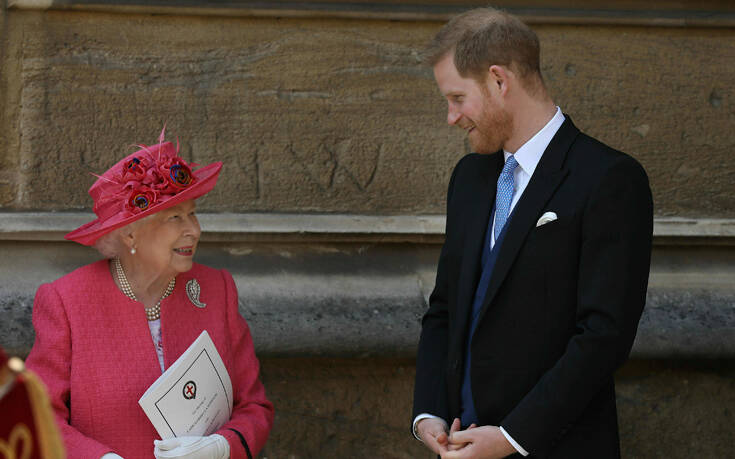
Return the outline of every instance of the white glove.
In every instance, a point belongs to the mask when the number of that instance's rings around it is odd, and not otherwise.
[[[110,452],[105,454],[99,459],[123,459],[122,457],[115,453]]]
[[[154,454],[157,459],[179,458],[184,459],[229,459],[230,453],[229,444],[225,438],[218,434],[214,434],[205,437],[195,436],[171,438],[166,440],[154,440]]]

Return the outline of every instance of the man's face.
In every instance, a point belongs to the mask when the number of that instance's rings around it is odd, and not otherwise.
[[[472,78],[465,78],[459,75],[453,61],[453,53],[449,53],[440,60],[434,67],[434,75],[440,90],[448,102],[448,112],[447,123],[458,126],[467,132],[471,147],[475,152],[485,154],[493,153],[501,149],[509,138],[512,130],[512,119],[510,115],[498,101],[500,97],[499,90],[488,85],[496,83],[483,84]]]

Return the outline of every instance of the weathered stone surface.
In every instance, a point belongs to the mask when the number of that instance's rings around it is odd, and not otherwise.
[[[202,243],[197,254],[198,262],[228,270],[234,275],[240,297],[240,310],[251,326],[256,348],[264,356],[410,357],[414,355],[420,331],[420,320],[427,306],[428,296],[433,288],[439,246],[434,244],[360,243],[273,244],[269,243]],[[735,358],[735,291],[732,286],[735,252],[728,246],[716,250],[703,248],[657,248],[654,252],[650,289],[632,355],[637,358]],[[34,292],[40,283],[50,281],[99,257],[94,250],[67,243],[0,242],[0,259],[13,261],[0,266],[0,306],[4,311],[0,329],[0,344],[22,355],[26,354],[32,345],[33,335],[30,318]]]
[[[371,458],[402,459],[435,457],[410,434],[411,409],[415,368],[412,360],[396,359],[262,359],[262,378],[268,395],[276,409],[276,418],[271,436],[262,456],[269,458]]]
[[[421,28],[399,34],[389,23],[366,24],[366,28],[330,21],[309,22],[242,19],[160,18],[112,15],[12,13],[11,40],[18,39],[23,47],[22,69],[17,78],[23,82],[21,107],[17,114],[22,126],[20,144],[18,208],[77,208],[89,206],[83,183],[92,181],[87,171],[102,171],[125,152],[131,142],[153,142],[165,121],[171,136],[181,136],[183,156],[201,163],[223,158],[227,164],[219,185],[207,201],[209,209],[384,211],[421,208],[442,209],[436,198],[445,192],[427,195],[428,183],[446,182],[447,167],[435,167],[424,174],[415,164],[452,163],[459,153],[447,128],[435,129],[418,136],[413,128],[427,112],[440,121],[442,110],[435,97],[416,97],[414,86],[422,86],[433,95],[429,70],[420,66],[413,42],[422,40]],[[59,177],[74,177],[73,182]]]
[[[3,73],[7,94],[2,130],[0,187],[4,192],[0,206],[11,209],[82,209],[90,206],[85,190],[93,179],[87,172],[104,170],[136,142],[153,142],[165,121],[171,137],[181,136],[183,156],[203,164],[220,158],[227,163],[217,188],[203,203],[203,208],[216,211],[312,211],[369,213],[442,213],[446,184],[452,166],[466,149],[462,135],[445,126],[444,106],[428,70],[420,65],[418,52],[440,24],[421,22],[271,19],[162,16],[60,12],[9,11],[6,20]],[[649,171],[658,215],[735,217],[732,203],[734,120],[731,60],[735,60],[732,29],[589,27],[537,25],[543,48],[543,70],[553,96],[581,127],[606,142],[637,157]]]
[[[542,48],[543,71],[555,99],[583,130],[605,142],[638,158],[646,169],[651,180],[656,214],[661,215],[734,215],[732,185],[735,181],[735,160],[732,153],[735,142],[735,134],[731,128],[735,121],[734,89],[728,83],[735,75],[727,62],[735,59],[733,29],[716,30],[633,28],[538,27]]]
[[[646,307],[639,326],[634,355],[638,357],[663,358],[677,358],[681,359],[692,358],[735,357],[735,296],[732,291],[712,290],[692,290],[649,288]]]
[[[445,126],[445,109],[429,70],[420,65],[417,52],[441,24],[429,22],[255,18],[8,11],[0,4],[0,210],[88,210],[89,172],[101,172],[138,142],[153,142],[166,121],[170,138],[181,137],[183,156],[200,164],[223,159],[227,165],[214,192],[199,207],[214,212],[314,212],[366,214],[443,214],[446,183],[453,164],[467,149],[461,134]],[[431,457],[408,433],[418,321],[431,288],[438,246],[429,244],[339,243],[314,239],[311,243],[265,244],[224,240],[204,244],[199,261],[232,270],[239,285],[242,312],[249,320],[263,365],[263,379],[277,409],[276,424],[264,457]],[[649,172],[658,216],[734,218],[733,204],[735,115],[732,62],[735,56],[734,29],[536,25],[542,43],[544,76],[558,104],[587,132],[639,159]],[[660,246],[655,253],[648,304],[633,353],[634,357],[728,357],[712,363],[631,362],[617,375],[623,457],[726,457],[731,451],[735,391],[732,361],[735,323],[732,248],[701,245],[678,252]],[[36,287],[98,257],[93,251],[65,243],[0,241],[0,344],[15,354],[26,355],[34,338],[29,316]]]
[[[0,0],[0,208],[12,207],[17,201],[17,190],[16,186],[18,174],[17,162],[17,147],[11,144],[9,137],[11,133],[9,110],[10,91],[12,87],[17,87],[20,83],[16,73],[11,70],[15,67],[12,59],[8,56],[7,43],[7,21],[6,0]]]
[[[732,361],[701,360],[685,362],[661,361],[631,361],[618,372],[616,379],[619,421],[623,458],[651,458],[728,457],[732,454],[733,436],[732,426],[735,421],[735,368]]]
[[[377,242],[382,243],[443,244],[446,219],[442,214],[416,215],[380,215],[317,213],[197,213],[203,231],[201,240],[207,242],[294,242],[305,243],[317,241],[326,242]],[[42,212],[32,211],[28,212],[0,212],[0,240],[13,241],[60,242],[68,232],[96,218],[93,212]],[[678,247],[687,246],[708,247],[735,246],[735,219],[694,219],[665,217],[654,218],[653,233],[653,245],[657,247]],[[716,259],[722,259],[725,252],[708,249],[708,254]],[[722,270],[722,263],[716,263],[714,271]]]
[[[3,318],[0,327],[0,346],[12,355],[26,356],[32,347],[35,334],[31,318],[31,314],[33,303],[33,296],[26,293],[13,293],[4,288],[0,290],[0,313]]]
[[[263,456],[271,458],[308,458],[312,457],[347,458],[433,458],[409,433],[415,367],[412,360],[394,359],[261,359],[263,381],[276,409],[275,425]],[[735,409],[735,368],[729,363],[717,362],[705,363],[658,361],[629,361],[616,375],[622,458],[651,458],[728,457],[732,448],[732,428]]]

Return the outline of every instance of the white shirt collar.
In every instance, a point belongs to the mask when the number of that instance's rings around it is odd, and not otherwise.
[[[564,122],[565,118],[560,108],[557,105],[555,114],[552,118],[546,125],[516,151],[515,158],[522,170],[528,174],[528,176],[532,176],[545,150],[548,146],[551,140]],[[504,159],[507,160],[511,153],[504,151]]]

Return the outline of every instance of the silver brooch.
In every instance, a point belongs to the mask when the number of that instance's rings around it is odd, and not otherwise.
[[[189,299],[194,305],[200,308],[206,307],[206,303],[203,303],[199,300],[201,291],[200,285],[196,279],[192,279],[187,282],[186,287],[186,292]]]

